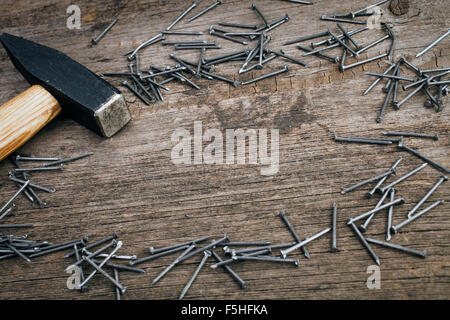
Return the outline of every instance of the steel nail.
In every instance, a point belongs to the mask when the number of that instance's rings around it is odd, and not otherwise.
[[[445,176],[441,176],[434,186],[430,189],[420,201],[415,205],[413,209],[411,209],[408,213],[408,217],[410,217],[414,215],[414,214],[417,210],[432,194],[443,182],[448,180],[449,179]]]
[[[181,247],[187,245],[197,244],[205,241],[209,239],[211,237],[204,237],[193,240],[192,240],[177,244],[156,249],[152,247],[149,247],[150,254],[155,254],[167,251],[173,249]]]
[[[4,229],[17,228],[31,228],[34,226],[31,224],[0,224],[0,229]]]
[[[391,232],[393,213],[393,206],[390,206],[388,210],[387,226],[386,233],[386,241],[390,241],[391,237]],[[397,189],[394,188],[390,189],[390,200],[391,202],[394,201],[395,197],[396,190]]]
[[[178,17],[166,28],[166,31],[170,31],[170,29],[182,19],[192,10],[197,6],[195,2],[193,2],[191,6],[188,8]]]
[[[226,241],[229,241],[229,239],[227,235],[225,233],[224,237],[218,240],[214,241],[208,245],[207,245],[204,247],[198,249],[182,257],[178,262],[181,262],[186,260],[196,255],[214,247],[219,244]]]
[[[210,30],[210,35],[216,36],[224,39],[229,40],[234,42],[239,43],[243,45],[247,45],[248,43],[245,41],[243,41],[238,39],[232,38],[234,37],[227,36],[223,34],[216,32],[212,30]]]
[[[210,251],[207,250],[202,253],[204,253],[204,257],[202,259],[200,263],[194,272],[194,273],[191,278],[186,285],[181,293],[179,299],[182,300],[190,288],[197,277],[200,271],[203,267],[209,257],[212,255]]]
[[[422,89],[426,83],[424,82],[409,94],[405,97],[399,102],[394,104],[394,107],[397,109],[399,109],[400,106],[408,100]]]
[[[389,0],[381,0],[364,8],[356,11],[352,13],[355,15],[357,15],[364,12],[368,11],[368,10],[385,3]]]
[[[148,40],[139,45],[137,48],[126,53],[125,56],[128,56],[128,61],[132,61],[137,53],[142,49],[165,39],[164,35],[161,33],[160,33]]]
[[[442,165],[431,159],[423,155],[417,151],[405,145],[404,145],[402,141],[400,141],[398,145],[398,148],[405,150],[421,159],[422,160],[426,162],[425,165],[427,163],[442,171],[446,173],[450,173],[450,170],[446,168]]]
[[[345,70],[371,62],[385,57],[387,56],[387,53],[385,53],[378,56],[373,57],[365,60],[361,61],[348,65],[344,66],[344,65],[341,67],[341,71],[345,71]]]
[[[264,45],[264,41],[265,37],[264,32],[261,32],[260,35],[259,52],[259,64],[257,66],[258,69],[262,69],[263,67],[262,63],[263,61]]]
[[[205,71],[201,71],[201,74],[204,75],[208,76],[212,78],[226,82],[231,84],[235,87],[238,87],[240,83],[237,81],[230,79],[224,77],[216,74],[210,73]]]
[[[299,259],[291,259],[283,258],[268,256],[267,257],[263,256],[252,256],[245,255],[241,256],[236,256],[235,259],[239,261],[239,260],[256,261],[269,262],[284,263],[293,264],[296,266],[300,265],[299,264]]]
[[[41,200],[40,198],[32,188],[28,186],[27,190],[28,190],[33,198],[37,200],[36,201],[38,204],[39,208],[45,208],[46,204],[46,203]]]
[[[286,14],[283,18],[281,18],[277,21],[272,23],[269,27],[263,30],[263,31],[267,33],[276,28],[282,24],[283,24],[289,21],[290,17]]]
[[[76,260],[78,261],[82,260],[80,258],[78,246],[76,243],[72,246],[74,247],[74,252]],[[83,269],[81,265],[79,266],[80,274],[80,278],[81,282],[84,282],[85,280],[85,274]],[[88,290],[88,286],[86,285],[81,287],[80,288],[81,292],[85,292]]]
[[[29,263],[31,263],[31,260],[25,255],[20,251],[15,248],[15,247],[11,245],[7,242],[3,243],[11,250],[15,253],[14,254],[20,257],[24,260]]]
[[[289,45],[305,41],[314,39],[325,36],[329,36],[328,31],[324,31],[324,32],[319,33],[307,36],[302,37],[297,39],[288,41],[282,44],[285,45]]]
[[[437,140],[439,139],[438,134],[430,134],[420,133],[402,132],[394,132],[390,131],[388,132],[383,132],[383,135],[390,136],[410,137],[422,138],[426,138],[430,139]]]
[[[339,71],[342,72],[344,71],[343,67],[345,63],[347,55],[347,48],[345,47],[343,47],[342,55],[340,59]],[[347,45],[348,45],[348,39],[346,39],[344,40]],[[337,44],[339,44],[338,42]]]
[[[331,252],[338,252],[339,250],[336,243],[337,241],[337,235],[336,237],[337,229],[337,205],[335,202],[333,205],[332,224],[332,237],[331,248]]]
[[[252,4],[251,8],[255,11],[256,11],[259,16],[260,16],[264,23],[266,27],[270,26],[268,21],[259,9],[255,4]]]
[[[381,123],[383,118],[384,113],[389,101],[391,95],[394,89],[395,83],[395,81],[391,81],[388,91],[386,94],[386,96],[379,114],[376,120],[377,123]],[[392,104],[395,106],[396,104],[396,102]]]
[[[57,191],[54,189],[44,187],[30,182],[28,186],[32,188],[40,190],[49,193],[53,193]],[[19,183],[23,185],[26,181],[15,177],[10,175],[9,178],[11,181]]]
[[[369,254],[376,263],[378,265],[380,265],[380,261],[378,257],[373,250],[367,241],[361,233],[354,223],[349,224],[361,242],[368,252]]]
[[[391,227],[391,232],[394,234],[398,233],[399,229],[410,223],[429,211],[441,204],[445,202],[443,200],[439,200],[430,205],[414,215],[413,215],[397,225]]]
[[[180,259],[196,248],[196,244],[192,244],[188,247],[187,247],[185,251],[178,257],[165,269],[159,274],[158,274],[152,282],[151,284],[152,286],[154,285],[159,281],[171,270],[178,264]]]
[[[321,20],[327,21],[340,22],[344,23],[359,24],[367,24],[367,21],[352,20],[346,19],[337,18],[327,17],[326,15],[322,15],[321,18]]]
[[[1,213],[0,220],[1,220],[11,212],[12,212],[13,209],[14,211],[15,205],[16,204],[12,203],[11,207],[10,207],[6,210],[5,211],[2,215]]]
[[[283,1],[299,4],[309,5],[313,5],[315,3],[313,2],[308,1],[294,0],[283,0]]]
[[[107,28],[96,37],[95,38],[91,40],[91,42],[93,45],[97,45],[99,42],[111,29],[118,21],[120,19],[116,18],[111,22],[111,24],[107,26]]]
[[[285,72],[288,72],[288,66],[284,66],[284,68],[275,72],[264,75],[251,80],[240,83],[243,85],[246,85],[254,83],[258,81],[260,81],[267,78],[272,77]]]
[[[373,212],[359,228],[362,231],[360,232],[364,232],[366,231],[369,224],[373,218],[375,216],[376,212]],[[390,189],[383,194],[378,202],[375,207],[376,208],[380,207],[383,203],[387,197],[390,193]],[[390,206],[388,209],[392,208],[394,206]],[[391,199],[391,202],[395,200],[396,199]]]
[[[388,208],[391,206],[399,204],[404,204],[405,202],[404,198],[402,197],[400,197],[393,201],[391,201],[385,204],[373,209],[358,216],[353,218],[348,219],[347,224],[354,224],[354,222],[359,221],[357,220],[363,219],[373,214]]]
[[[133,260],[128,263],[132,266],[140,264],[148,261],[157,259],[161,257],[169,255],[180,251],[185,249],[189,247],[189,245],[185,245],[178,247],[168,250],[155,254],[136,260]]]
[[[271,242],[267,241],[242,241],[238,242],[225,242],[217,245],[216,247],[223,247],[227,246],[227,247],[246,246],[270,246],[271,244]]]
[[[203,61],[204,56],[206,48],[201,48],[198,62],[197,71],[195,76],[198,78],[201,78],[201,69],[204,62]]]
[[[234,251],[227,247],[223,248],[226,253],[230,253],[235,255],[242,254],[248,254],[254,252],[268,249],[272,250],[277,249],[287,248],[291,247],[297,243],[298,242],[289,242],[291,243],[274,244],[274,245],[258,247],[247,248],[238,250],[234,250]]]
[[[88,152],[88,153],[72,157],[64,159],[59,160],[57,161],[44,164],[43,167],[46,167],[53,166],[65,163],[70,162],[84,158],[88,157],[94,154],[94,152]]]
[[[114,268],[113,267],[114,276],[114,280],[118,283],[119,283],[119,274],[118,269]],[[121,300],[121,292],[120,290],[116,285],[115,290],[116,296],[116,300]]]
[[[221,2],[223,1],[219,0],[213,4],[203,10],[199,13],[192,17],[188,19],[187,18],[187,22],[190,22],[196,19],[213,9],[217,6],[223,3]]]
[[[366,194],[366,197],[369,198],[373,197],[373,196],[380,186],[386,181],[389,176],[384,176],[386,177],[381,178],[378,182],[373,188],[373,189]],[[397,169],[396,168],[402,160],[402,157],[400,157],[393,165],[391,168],[393,170]]]
[[[394,173],[395,173],[395,169],[392,169],[391,167],[391,169],[382,174],[375,176],[360,182],[350,187],[343,189],[342,188],[341,194],[345,194],[356,189],[369,183],[374,182],[390,175]]]
[[[280,211],[280,216],[286,226],[289,230],[296,241],[298,243],[300,243],[302,241],[298,234],[290,222],[288,218],[287,218],[284,210]],[[310,258],[310,254],[306,247],[302,245],[301,249],[305,257],[309,259]]]
[[[85,246],[84,249],[88,250],[95,247],[103,244],[113,240],[117,239],[118,236],[117,233],[113,233],[112,235],[96,242]],[[72,252],[64,256],[64,258],[68,258],[73,256],[74,254],[75,256],[75,252]],[[80,252],[83,249],[79,249]],[[77,260],[79,260],[78,258]]]
[[[31,168],[17,168],[12,171],[16,173],[30,172],[49,171],[59,171],[63,169],[63,166],[53,167],[47,167],[44,163],[44,165],[43,167]]]
[[[315,56],[326,59],[334,63],[338,63],[340,59],[337,57],[333,57],[329,55],[319,52],[318,52],[314,54]],[[313,50],[309,48],[298,45],[297,48],[306,52],[312,52]]]
[[[161,33],[168,35],[203,35],[203,32],[193,31],[166,31],[168,30],[164,31]]]
[[[28,179],[22,186],[3,206],[0,210],[0,214],[3,213],[4,210],[10,206],[10,205],[24,189],[29,185],[30,181]]]
[[[392,75],[388,74],[382,74],[370,72],[367,72],[364,74],[369,75],[384,78],[388,78],[394,80],[400,80],[412,82],[415,82],[415,79],[403,77],[401,76]]]
[[[389,35],[386,35],[382,37],[369,44],[364,47],[359,49],[357,52],[359,54],[360,54],[373,47],[380,43],[389,38]],[[389,57],[388,53],[387,56]]]
[[[417,54],[416,57],[417,58],[419,57],[425,53],[442,40],[450,34],[450,27],[445,34],[444,34],[434,41],[424,49]]]
[[[60,158],[38,157],[25,157],[18,154],[16,157],[16,160],[19,161],[56,161],[60,160]]]
[[[391,45],[389,49],[388,56],[388,60],[392,60],[393,56],[393,52],[395,48],[396,42],[395,34],[394,33],[387,22],[386,24],[385,22],[384,26],[386,29],[391,39]]]
[[[399,81],[394,81],[393,89],[393,93],[392,104],[394,107],[394,109],[398,101],[397,98],[398,89]],[[393,73],[398,76],[400,73],[400,66],[401,62],[398,62],[396,68],[395,68]]]
[[[145,270],[140,268],[136,268],[129,266],[120,264],[116,264],[108,262],[104,264],[104,266],[119,270],[120,271],[127,271],[137,273],[143,273],[147,272]],[[101,263],[100,262],[96,260],[92,260],[97,264]]]
[[[222,22],[218,22],[218,25],[228,27],[238,28],[249,29],[257,29],[258,27],[259,26],[253,25],[247,25],[231,23]]]
[[[385,247],[394,249],[418,256],[422,258],[426,258],[427,254],[427,250],[421,251],[405,247],[400,245],[382,241],[376,239],[366,238],[367,242],[379,245]]]
[[[280,52],[272,51],[274,50],[269,50],[269,52],[281,57],[282,57],[291,61],[297,64],[301,65],[305,67],[309,67],[310,66],[306,63],[293,57],[286,55],[283,50],[280,50]]]
[[[52,253],[53,253],[68,249],[73,247],[74,242],[75,243],[83,245],[85,244],[85,242],[82,238],[81,240],[72,241],[67,243],[68,244],[60,245],[49,246],[44,249],[44,250],[34,254],[33,254],[28,257],[32,258],[45,255]]]
[[[320,237],[325,234],[331,230],[330,228],[326,228],[320,232],[308,238],[299,243],[298,243],[291,247],[280,251],[281,256],[285,259],[287,255],[288,254],[314,240]]]

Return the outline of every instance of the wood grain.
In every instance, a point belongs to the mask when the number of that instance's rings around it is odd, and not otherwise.
[[[0,107],[0,121],[1,125],[0,136],[0,161],[4,159],[10,154],[19,148],[38,132],[61,112],[61,108],[57,100],[47,91],[43,87],[35,85],[31,87],[19,95],[9,101]]]
[[[445,203],[408,226],[391,242],[430,252],[425,260],[373,246],[381,260],[381,290],[368,290],[366,269],[373,262],[345,222],[349,218],[372,208],[378,199],[364,199],[369,187],[341,196],[340,189],[385,171],[402,155],[403,160],[397,171],[399,177],[421,164],[420,160],[394,147],[334,143],[332,134],[379,137],[386,130],[439,133],[439,141],[408,139],[405,143],[450,168],[450,131],[448,106],[440,114],[423,107],[425,96],[420,93],[397,111],[389,107],[381,124],[375,121],[384,99],[380,84],[367,96],[361,95],[373,79],[364,75],[365,71],[383,72],[388,62],[383,60],[340,73],[330,62],[308,57],[309,68],[293,65],[282,59],[275,60],[263,69],[238,76],[239,62],[222,65],[214,72],[241,81],[290,65],[289,73],[236,89],[222,82],[193,79],[204,89],[197,91],[179,83],[171,83],[163,101],[147,107],[125,91],[133,114],[133,121],[112,139],[103,140],[68,118],[58,117],[21,149],[25,153],[63,157],[94,151],[94,156],[69,164],[59,173],[41,173],[33,175],[33,182],[56,187],[57,193],[42,196],[49,206],[42,210],[32,207],[21,197],[17,203],[18,209],[6,222],[11,223],[33,223],[35,227],[28,231],[33,238],[59,242],[89,234],[94,241],[117,231],[125,245],[120,252],[146,256],[149,246],[160,247],[208,235],[219,239],[226,232],[233,241],[259,240],[277,243],[294,241],[278,215],[283,208],[301,237],[310,236],[331,225],[332,203],[338,202],[338,253],[330,253],[330,235],[308,244],[312,259],[300,258],[300,268],[264,263],[244,263],[234,266],[235,271],[250,284],[248,290],[241,290],[223,270],[210,270],[208,262],[186,297],[198,299],[449,299],[450,249],[448,210],[449,184],[445,182],[425,204],[442,199]],[[62,50],[95,72],[127,71],[127,63],[123,53],[156,34],[175,19],[189,3],[179,0],[153,1],[78,1],[82,12],[82,29],[69,31],[66,26],[68,0],[20,1],[5,0],[0,3],[0,29]],[[172,148],[171,135],[178,127],[193,132],[194,121],[202,121],[203,129],[280,128],[280,171],[274,176],[261,176],[259,165],[173,165],[170,156]],[[84,294],[67,290],[65,269],[70,263],[61,253],[37,259],[28,266],[19,259],[0,262],[0,299],[114,299],[114,287],[99,275],[90,282],[90,291]],[[407,16],[391,16],[385,4],[386,19],[392,22],[398,43],[395,59],[403,55],[422,68],[450,66],[449,41],[445,40],[420,58],[414,59],[415,54],[444,32],[449,24],[449,8],[444,0],[429,2],[412,0]],[[280,49],[283,42],[334,27],[333,23],[319,20],[322,14],[343,13],[366,6],[370,1],[319,1],[313,6],[301,6],[282,1],[254,0],[271,21],[289,13],[290,21],[271,32],[271,49]],[[153,288],[150,281],[175,257],[171,256],[141,265],[148,273],[141,275],[121,273],[120,278],[129,289],[122,299],[176,299],[200,260],[200,255],[179,266]],[[199,19],[187,24],[183,21],[174,28],[208,32],[209,26],[220,21],[254,24],[262,22],[250,8],[252,1],[229,0]],[[406,198],[406,204],[394,209],[394,223],[402,222],[407,213],[438,179],[441,173],[429,167],[399,185],[397,195]],[[4,103],[28,87],[11,64],[4,51],[0,50],[0,101]],[[142,65],[174,65],[168,56],[172,49],[158,44],[142,51]],[[0,165],[1,180],[0,199],[7,199],[17,188],[6,182],[11,165],[4,160]],[[386,215],[380,214],[373,219],[367,234],[377,239],[384,239]],[[205,35],[200,40],[216,40],[223,49],[217,52],[208,52],[206,58],[246,47]],[[120,21],[97,46],[91,47],[90,40],[112,21],[118,13]],[[379,29],[354,37],[362,44],[371,42],[384,34]],[[361,55],[361,59],[386,52],[391,44],[387,41]],[[184,52],[179,56],[192,61],[198,60],[198,52]],[[299,56],[296,46],[283,47],[288,55]],[[211,1],[198,1],[198,10],[209,5]],[[169,36],[169,41],[188,37]]]

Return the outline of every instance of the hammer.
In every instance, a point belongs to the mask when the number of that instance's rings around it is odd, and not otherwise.
[[[38,132],[61,112],[101,136],[106,137],[111,137],[127,124],[131,119],[131,115],[125,100],[119,90],[83,66],[62,53],[56,50],[19,37],[4,33],[0,36],[0,40],[15,66],[32,86],[28,89],[0,107],[0,161],[16,150]]]

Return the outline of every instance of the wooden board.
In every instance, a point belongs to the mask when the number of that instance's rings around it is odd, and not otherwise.
[[[338,253],[330,253],[330,235],[307,245],[312,259],[300,258],[300,268],[267,263],[241,263],[233,268],[250,286],[244,291],[222,270],[209,270],[209,261],[187,295],[188,299],[448,299],[450,267],[448,204],[442,205],[404,229],[391,241],[428,252],[429,257],[422,259],[374,246],[381,259],[381,290],[368,290],[366,268],[374,263],[345,222],[349,218],[372,208],[378,199],[363,199],[368,187],[343,196],[339,189],[387,170],[399,156],[404,159],[397,171],[401,175],[420,165],[422,161],[394,147],[334,143],[333,133],[341,135],[379,136],[387,130],[439,133],[439,141],[408,139],[406,143],[448,167],[450,144],[449,107],[438,113],[423,107],[424,95],[420,94],[395,112],[390,106],[381,125],[375,122],[384,97],[379,85],[367,96],[360,95],[373,79],[364,75],[365,71],[382,72],[387,66],[386,59],[341,73],[330,62],[308,57],[309,69],[277,59],[262,70],[238,76],[239,63],[222,65],[215,70],[218,74],[243,80],[289,65],[289,73],[236,89],[222,82],[195,79],[204,89],[197,91],[178,83],[169,84],[171,92],[164,92],[165,101],[145,106],[123,89],[133,114],[133,121],[115,137],[104,140],[63,116],[57,118],[20,150],[25,153],[63,157],[94,151],[95,155],[66,166],[63,172],[34,174],[33,182],[57,188],[57,193],[41,195],[48,204],[46,209],[32,208],[25,198],[17,200],[18,209],[7,223],[34,223],[34,229],[14,231],[17,236],[25,232],[35,239],[61,242],[88,234],[93,241],[117,232],[124,243],[123,253],[145,256],[149,246],[164,246],[208,235],[219,239],[225,232],[235,241],[265,240],[277,243],[294,241],[278,215],[283,208],[302,237],[310,236],[331,225],[332,202],[338,202]],[[156,34],[182,12],[189,3],[179,0],[157,1],[78,1],[82,14],[81,30],[69,30],[66,26],[68,1],[3,0],[0,5],[0,27],[2,31],[22,36],[63,51],[95,72],[119,72],[128,70],[123,53]],[[203,121],[203,129],[280,128],[280,165],[278,175],[262,177],[259,165],[174,165],[170,157],[172,148],[171,135],[178,127],[192,131],[194,121]],[[114,289],[102,276],[94,276],[87,294],[67,290],[65,269],[71,262],[58,253],[25,263],[19,259],[2,261],[0,271],[0,299],[114,299]],[[404,56],[422,68],[450,66],[449,39],[445,40],[419,59],[414,59],[415,54],[443,33],[449,24],[449,8],[445,1],[437,1],[430,7],[425,1],[412,1],[408,15],[394,16],[384,7],[399,42],[394,57]],[[313,6],[296,5],[281,1],[254,0],[271,21],[288,13],[291,21],[271,32],[271,48],[278,49],[284,41],[332,28],[335,24],[318,19],[323,14],[341,13],[363,7],[371,1],[319,1]],[[175,256],[143,264],[144,275],[121,273],[121,280],[129,288],[123,299],[176,299],[202,257],[192,258],[169,274],[155,287],[150,286],[151,281]],[[174,28],[207,32],[210,25],[222,21],[253,24],[260,23],[249,1],[229,1],[187,26],[184,21]],[[394,224],[402,221],[406,214],[437,180],[442,173],[428,167],[398,186],[398,194],[406,198],[406,204],[394,209]],[[4,51],[0,50],[0,105],[26,89],[28,85],[11,64]],[[174,65],[168,56],[172,48],[156,45],[142,51],[142,65]],[[5,201],[17,188],[6,179],[12,166],[7,160],[0,163],[0,200]],[[381,213],[373,221],[367,233],[382,240],[387,216]],[[120,21],[96,47],[90,47],[90,41],[119,13]],[[208,57],[243,48],[238,44],[214,38],[224,49],[208,53]],[[449,199],[448,182],[440,187],[426,203]],[[364,44],[376,39],[384,32],[372,30],[355,38]],[[387,52],[389,41],[369,51],[362,58]],[[180,56],[195,62],[198,52],[179,52]],[[285,53],[298,56],[296,46],[288,46]],[[205,8],[211,1],[199,1],[199,8]],[[169,36],[169,40],[191,37]],[[214,39],[207,35],[200,39]]]

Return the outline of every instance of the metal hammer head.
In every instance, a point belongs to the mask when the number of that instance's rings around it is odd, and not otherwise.
[[[83,66],[62,53],[56,50],[19,37],[4,33],[0,39],[14,65],[31,85],[39,85],[43,87],[58,100],[64,113],[71,118],[101,136],[110,137],[117,132],[131,120],[131,115],[126,103],[119,90]]]

